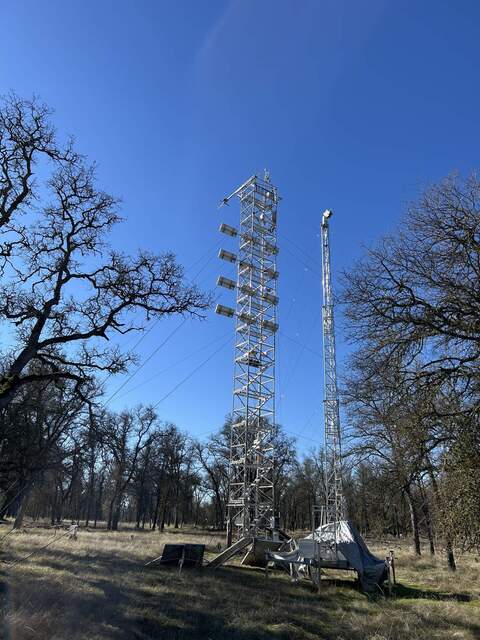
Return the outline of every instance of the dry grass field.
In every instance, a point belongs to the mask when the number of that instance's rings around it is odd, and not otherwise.
[[[12,640],[87,640],[106,639],[237,640],[296,639],[391,640],[480,639],[480,563],[473,557],[460,557],[458,573],[450,575],[441,562],[426,557],[414,558],[409,550],[396,546],[398,590],[392,599],[369,598],[357,590],[352,580],[324,580],[321,594],[313,592],[307,580],[294,585],[285,573],[274,572],[267,579],[261,570],[228,566],[214,572],[185,570],[180,574],[175,570],[154,566],[143,569],[145,562],[158,555],[166,541],[206,543],[210,558],[216,551],[220,536],[191,531],[169,532],[164,534],[126,530],[114,533],[101,530],[80,530],[78,541],[62,539],[21,562],[11,564],[51,541],[52,531],[43,527],[12,533],[1,541],[1,637]],[[387,554],[389,544],[372,544],[372,549],[383,558]],[[9,525],[1,525],[0,538],[10,530]]]

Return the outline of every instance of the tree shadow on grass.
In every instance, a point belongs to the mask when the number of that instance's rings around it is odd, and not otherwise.
[[[243,567],[226,566],[214,571],[184,570],[180,575],[176,569],[154,566],[144,569],[139,561],[129,556],[126,548],[124,555],[102,550],[93,550],[87,555],[80,555],[74,551],[46,549],[39,556],[17,566],[10,576],[12,587],[11,609],[17,614],[13,636],[16,640],[26,640],[34,636],[25,630],[28,626],[34,629],[36,640],[87,640],[199,640],[203,639],[216,640],[299,640],[308,636],[328,640],[342,637],[351,640],[363,639],[375,631],[369,616],[369,604],[364,595],[354,591],[354,581],[326,580],[320,593],[313,592],[307,580],[293,584],[287,575],[274,573],[267,579],[262,571]],[[427,624],[432,631],[442,628],[441,623],[430,620]],[[358,628],[352,628],[352,615],[365,622]],[[49,620],[37,621],[36,612],[47,612]]]
[[[7,640],[10,638],[9,631],[5,622],[5,618],[7,614],[8,610],[9,598],[9,588],[8,583],[5,576],[1,570],[0,575],[0,640]]]
[[[399,598],[406,599],[424,599],[440,601],[446,601],[469,602],[475,599],[472,595],[467,593],[443,592],[434,590],[424,589],[413,587],[399,583],[394,586],[394,595]]]
[[[228,637],[237,640],[266,640],[272,636],[265,630],[243,630],[230,625],[229,614],[224,602],[222,607],[215,606],[215,598],[220,586],[213,577],[196,571],[184,571],[180,576],[176,570],[163,569],[151,572],[142,571],[142,565],[136,560],[102,552],[94,553],[90,559],[62,549],[61,553],[47,549],[36,559],[15,568],[8,577],[12,587],[12,597],[9,608],[12,636],[17,640],[32,638],[31,628],[39,639],[115,638],[119,640],[142,639],[180,640],[221,639]],[[38,621],[37,614],[49,614],[47,620]],[[278,639],[287,640],[288,635],[276,634]],[[224,590],[228,602],[228,590]],[[60,626],[62,635],[57,635]]]

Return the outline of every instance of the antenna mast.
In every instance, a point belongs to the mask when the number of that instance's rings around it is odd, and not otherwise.
[[[323,213],[321,227],[322,247],[323,305],[322,310],[324,361],[324,426],[326,469],[325,483],[326,487],[326,518],[328,523],[335,523],[346,518],[346,513],[342,482],[341,431],[337,382],[337,375],[334,320],[334,307],[331,284],[331,275],[329,233],[329,219],[332,215],[332,211],[327,210]]]
[[[231,431],[229,495],[228,504],[228,540],[257,535],[263,530],[274,527],[274,460],[273,441],[275,426],[275,335],[278,328],[276,317],[277,296],[276,287],[278,272],[276,268],[277,242],[276,236],[278,196],[276,187],[271,184],[269,175],[266,171],[263,179],[254,175],[231,194],[222,200],[221,206],[229,204],[230,199],[237,197],[240,201],[240,229],[222,223],[219,230],[230,236],[239,238],[238,255],[221,249],[218,257],[237,265],[237,281],[220,276],[216,284],[236,291],[236,309],[217,304],[216,313],[229,317],[236,316],[233,405]]]

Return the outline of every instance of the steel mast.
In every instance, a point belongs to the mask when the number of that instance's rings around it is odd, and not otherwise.
[[[334,318],[334,307],[331,284],[330,248],[329,239],[329,220],[333,212],[327,209],[323,214],[321,223],[323,303],[322,310],[324,361],[324,428],[326,467],[325,481],[326,499],[326,518],[328,523],[346,519],[346,513],[342,482],[341,431],[337,382],[337,375]]]
[[[240,230],[225,224],[220,225],[220,231],[230,236],[239,238],[238,255],[221,249],[218,257],[237,265],[236,282],[221,275],[216,283],[228,289],[236,289],[236,309],[217,304],[216,312],[236,319],[233,405],[231,429],[229,492],[228,507],[228,539],[255,536],[274,526],[274,460],[273,441],[275,426],[275,335],[278,328],[276,317],[277,296],[276,287],[278,272],[276,268],[277,242],[276,234],[278,197],[277,190],[270,182],[269,176],[266,171],[263,179],[253,176],[222,201],[221,205],[225,205],[236,196],[240,201]]]

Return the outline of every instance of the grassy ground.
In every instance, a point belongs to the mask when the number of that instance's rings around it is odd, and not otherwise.
[[[215,573],[186,570],[180,575],[174,570],[156,567],[143,569],[143,564],[160,553],[165,541],[206,543],[209,558],[215,553],[221,537],[193,532],[144,533],[131,531],[113,532],[80,530],[78,541],[62,539],[17,565],[10,564],[49,542],[53,531],[40,528],[10,534],[0,544],[2,548],[0,585],[2,601],[1,637],[13,640],[72,640],[119,639],[224,640],[277,639],[391,640],[480,639],[480,564],[472,557],[459,558],[459,570],[453,576],[443,567],[443,562],[424,557],[417,559],[405,548],[397,547],[397,595],[391,599],[370,599],[356,590],[353,581],[324,580],[321,593],[314,593],[306,580],[294,585],[286,574],[274,572],[267,579],[261,570],[230,566],[218,569]],[[387,554],[389,544],[377,545],[371,547],[381,558]],[[0,538],[9,531],[9,526],[1,525]]]

